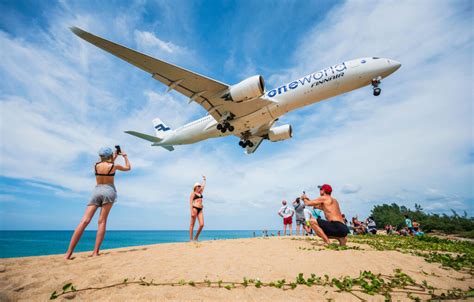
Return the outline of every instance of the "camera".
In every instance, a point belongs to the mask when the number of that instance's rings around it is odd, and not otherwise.
[[[121,154],[121,149],[119,145],[116,145],[115,147],[117,154]]]

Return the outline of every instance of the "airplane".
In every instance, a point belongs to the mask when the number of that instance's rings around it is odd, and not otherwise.
[[[364,57],[343,62],[310,74],[265,92],[264,78],[260,75],[254,75],[234,85],[227,84],[157,59],[94,35],[76,27],[70,28],[77,36],[106,51],[151,74],[153,78],[168,86],[167,92],[174,90],[189,98],[189,103],[194,102],[200,105],[208,112],[206,116],[173,130],[157,118],[152,121],[155,129],[155,136],[134,131],[124,131],[126,133],[151,142],[153,146],[160,146],[170,151],[177,145],[191,144],[211,138],[234,135],[240,138],[239,145],[249,154],[254,153],[264,139],[274,142],[290,139],[293,135],[292,126],[287,124],[275,126],[276,121],[284,114],[297,109],[372,84],[374,97],[380,95],[381,91],[380,85],[382,80],[400,68],[401,63],[392,59],[376,57]]]

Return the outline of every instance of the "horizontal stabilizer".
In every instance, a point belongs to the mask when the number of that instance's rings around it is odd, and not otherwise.
[[[154,146],[158,146],[162,147],[167,150],[170,151],[174,151],[174,147],[171,145],[160,145],[159,143],[155,143],[151,145]]]
[[[134,131],[125,131],[125,133],[135,136],[148,141],[156,143],[160,142],[163,139],[157,138],[157,137],[142,133]]]
[[[174,149],[174,147],[172,146],[160,146],[162,147],[169,151],[173,151]]]

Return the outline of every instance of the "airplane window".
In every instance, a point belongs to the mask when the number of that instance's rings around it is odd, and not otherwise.
[[[380,57],[372,57],[372,59],[380,59]]]

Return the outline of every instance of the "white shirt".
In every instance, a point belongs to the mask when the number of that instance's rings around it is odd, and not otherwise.
[[[278,213],[283,215],[284,218],[287,218],[292,216],[294,212],[294,210],[291,206],[287,205],[281,207]]]

